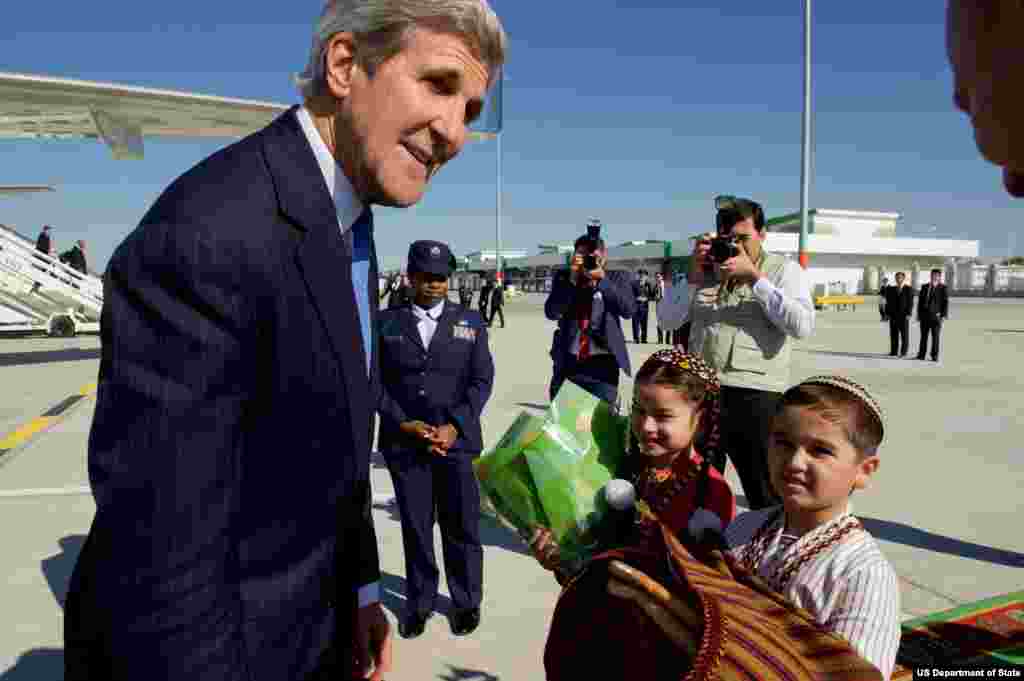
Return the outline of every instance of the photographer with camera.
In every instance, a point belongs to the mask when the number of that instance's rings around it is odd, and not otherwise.
[[[552,401],[565,380],[570,380],[589,392],[614,405],[618,402],[619,370],[632,374],[620,319],[633,317],[635,305],[629,272],[606,270],[607,250],[600,235],[601,223],[592,220],[587,229],[587,234],[576,240],[569,270],[560,270],[555,276],[550,293],[545,303],[545,314],[548,319],[558,322],[550,353],[554,363],[550,394]]]
[[[698,236],[688,280],[698,287],[691,303],[689,349],[716,368],[722,385],[722,431],[724,448],[737,470],[751,510],[775,504],[777,497],[769,481],[766,454],[769,422],[789,381],[791,339],[805,339],[813,332],[815,315],[809,282],[802,268],[794,261],[763,250],[766,233],[763,208],[752,200],[723,196],[715,199],[717,235]],[[724,459],[713,463],[724,473]]]

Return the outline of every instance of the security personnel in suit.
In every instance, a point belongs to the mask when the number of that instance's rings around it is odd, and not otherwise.
[[[656,293],[648,279],[648,274],[646,270],[639,270],[637,279],[630,283],[636,304],[636,309],[632,319],[633,344],[647,344],[647,339],[649,312],[649,302],[655,298]]]
[[[588,233],[576,240],[570,269],[557,272],[545,306],[545,315],[550,320],[559,322],[551,349],[553,375],[549,391],[550,398],[554,400],[564,380],[570,380],[594,395],[612,404],[617,404],[620,370],[630,374],[631,368],[620,319],[633,317],[636,306],[628,272],[605,270],[607,250],[600,236],[600,222],[593,221],[588,226]]]
[[[941,283],[942,272],[938,269],[932,269],[930,275],[930,283],[922,286],[918,300],[918,318],[921,330],[919,350],[917,356],[917,360],[924,360],[928,344],[929,334],[932,338],[931,351],[931,361],[938,361],[942,323],[948,316],[948,296],[946,286]]]
[[[449,278],[457,263],[445,243],[419,240],[410,246],[408,267],[415,299],[403,308],[380,313],[381,378],[379,447],[392,476],[401,518],[407,582],[407,610],[400,625],[400,634],[408,639],[421,635],[433,609],[440,577],[434,554],[433,529],[436,517],[440,525],[448,585],[455,609],[450,622],[453,635],[467,635],[479,625],[482,594],[482,549],[479,531],[480,497],[471,462],[483,449],[480,416],[493,388],[494,368],[488,345],[487,323],[479,314],[447,300]]]
[[[906,273],[898,272],[895,276],[896,284],[887,288],[885,293],[886,307],[886,313],[889,319],[890,327],[891,356],[905,357],[908,351],[909,337],[909,319],[913,312],[913,289],[904,283]]]
[[[501,328],[505,328],[505,320],[503,310],[505,295],[505,290],[504,285],[500,283],[496,283],[491,292],[491,307],[488,322],[488,326],[492,326],[496,315],[500,318]]]

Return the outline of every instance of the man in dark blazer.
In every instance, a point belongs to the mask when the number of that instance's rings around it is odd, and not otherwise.
[[[488,320],[488,327],[492,326],[496,316],[500,317],[501,328],[505,328],[505,320],[503,310],[505,299],[505,289],[503,283],[496,283],[491,292],[490,314]]]
[[[919,349],[917,356],[917,360],[925,360],[929,336],[931,334],[931,360],[938,362],[942,324],[948,318],[948,293],[945,285],[941,283],[942,273],[940,269],[932,269],[930,275],[930,283],[922,286],[919,296],[917,313],[921,331]]]
[[[481,317],[485,320],[490,319],[489,309],[490,309],[492,293],[494,289],[494,283],[488,278],[486,278],[480,290],[478,304],[478,310]]]
[[[50,255],[52,248],[52,243],[50,231],[51,227],[48,225],[44,225],[40,234],[37,239],[36,246],[36,250],[46,255]]]
[[[546,318],[559,322],[552,345],[553,375],[549,391],[550,399],[554,399],[565,380],[569,380],[611,404],[617,404],[620,370],[631,376],[630,362],[621,325],[621,319],[633,317],[636,307],[628,272],[606,270],[607,250],[600,236],[600,223],[595,221],[588,225],[588,233],[576,241],[569,269],[557,272],[545,306]]]
[[[631,282],[631,287],[636,305],[636,309],[632,318],[632,326],[633,340],[635,344],[646,344],[649,322],[649,312],[650,302],[654,300],[656,293],[648,278],[647,270],[639,270],[637,279]]]
[[[909,335],[909,319],[913,312],[913,291],[910,286],[905,284],[905,273],[897,272],[895,276],[895,284],[885,289],[886,312],[890,326],[890,356],[896,356],[905,357],[908,351]]]
[[[390,669],[391,635],[379,598],[379,564],[372,521],[369,464],[378,379],[373,339],[377,278],[370,205],[410,206],[422,198],[429,176],[459,152],[505,49],[505,36],[493,12],[477,0],[467,0],[449,16],[419,18],[386,5],[368,11],[359,3],[335,0],[324,9],[302,87],[304,100],[261,131],[212,155],[171,183],[108,262],[102,318],[102,351],[96,409],[89,441],[89,471],[97,512],[72,576],[65,606],[65,680],[270,681],[347,678],[372,666],[377,681]],[[465,35],[440,32],[437,26],[466,26],[466,20],[480,28]],[[370,53],[360,38],[380,24]],[[429,73],[438,73],[438,88],[422,84]]]
[[[433,241],[417,241],[410,246],[408,268],[416,296],[411,305],[382,313],[379,320],[381,377],[379,447],[392,476],[401,518],[406,571],[407,601],[399,632],[408,639],[421,635],[434,607],[440,578],[434,554],[434,519],[439,520],[449,591],[455,608],[450,623],[454,635],[467,635],[476,629],[480,620],[483,556],[479,530],[480,502],[477,482],[471,464],[483,449],[480,416],[493,388],[494,366],[488,346],[487,323],[479,314],[447,300],[449,280],[456,263],[447,245]]]

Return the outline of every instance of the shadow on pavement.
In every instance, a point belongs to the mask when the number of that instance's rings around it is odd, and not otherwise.
[[[404,614],[406,602],[406,581],[403,577],[387,572],[383,572],[380,580],[381,594],[381,601],[385,609],[389,611],[397,618],[401,618]],[[447,616],[453,609],[452,601],[444,594],[438,592],[434,606],[434,612]]]
[[[86,539],[85,535],[67,535],[58,541],[62,552],[41,561],[41,569],[52,593],[59,605],[63,608],[71,575],[77,561],[79,554]]]
[[[30,352],[0,353],[0,367],[37,365],[42,364],[62,362],[92,360],[101,359],[101,348],[89,349],[69,348],[71,349],[49,350]]]
[[[858,516],[864,526],[875,538],[941,553],[1012,567],[1024,568],[1024,554],[990,547],[936,534],[900,523],[872,518]]]
[[[900,358],[896,357],[892,357],[888,352],[869,353],[820,350],[793,348],[794,352],[798,352],[808,354],[867,359],[889,359],[896,360]]]
[[[439,679],[443,681],[499,681],[499,677],[490,673],[479,670],[467,669],[448,665],[448,671],[439,675]]]
[[[514,530],[503,525],[497,520],[482,512],[480,520],[480,528],[481,542],[484,547],[491,546],[526,555],[528,552],[527,547]],[[373,509],[389,512],[389,519],[400,524],[401,518],[396,498],[391,496],[387,501],[373,503]],[[439,554],[436,559],[441,559]]]
[[[0,681],[57,681],[64,678],[64,656],[63,649],[57,648],[39,648],[25,652],[18,658],[13,667],[0,674]]]

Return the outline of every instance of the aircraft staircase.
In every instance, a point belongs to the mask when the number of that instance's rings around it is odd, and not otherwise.
[[[103,299],[103,286],[101,278],[91,274],[83,274],[51,257],[36,250],[34,242],[11,228],[0,224],[0,307],[21,317],[22,321],[0,322],[0,332],[15,332],[38,331],[54,336],[70,337],[82,332],[98,332]]]

